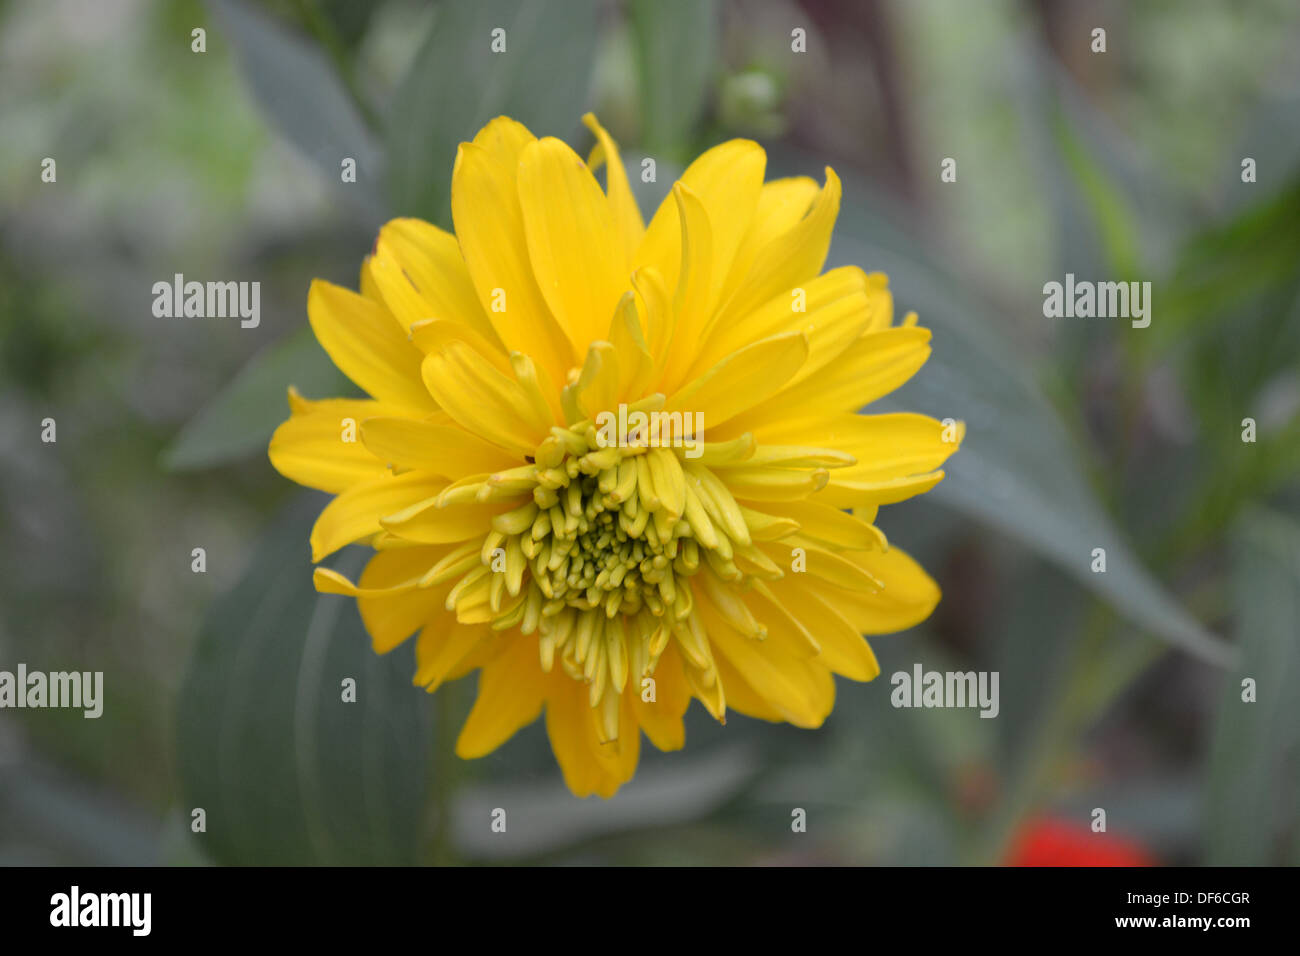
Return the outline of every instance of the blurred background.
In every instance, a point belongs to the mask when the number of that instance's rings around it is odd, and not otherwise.
[[[1300,61],[1300,8],[1292,0],[1095,2],[1040,0],[589,0],[504,2],[299,0],[9,0],[0,14],[0,669],[104,671],[103,717],[72,710],[0,710],[0,863],[175,863],[993,864],[1033,862],[1300,863]],[[934,358],[890,405],[967,421],[968,439],[933,493],[882,512],[881,527],[940,581],[945,599],[925,626],[873,641],[884,672],[873,684],[840,683],[835,714],[815,733],[732,716],[721,729],[693,704],[684,752],[644,750],[638,777],[611,801],[576,801],[563,787],[540,724],[483,761],[461,762],[450,753],[475,677],[428,696],[411,687],[413,643],[375,657],[351,602],[313,594],[306,531],[324,501],[273,473],[264,450],[291,381],[312,398],[348,392],[307,329],[304,298],[312,276],[353,286],[379,223],[396,214],[446,223],[454,147],[501,112],[588,151],[579,116],[591,107],[621,143],[629,169],[654,156],[658,182],[635,185],[648,215],[692,156],[728,136],[752,136],[768,149],[768,176],[838,171],[846,191],[830,261],[888,272],[897,305],[934,330]],[[924,668],[1000,672],[1000,714],[891,708],[889,674]],[[1043,317],[1043,283],[1078,279],[1152,282],[1152,323]],[[173,278],[261,282],[261,321],[154,318],[152,285]],[[340,679],[358,679],[357,706],[337,706]],[[508,840],[489,832],[492,808],[508,808]],[[506,29],[507,53],[488,52],[495,27]],[[57,443],[41,442],[42,419],[56,419]],[[1107,833],[1091,833],[1094,808],[1106,809]],[[807,833],[791,832],[793,809],[807,811]],[[337,565],[354,571],[365,557],[352,548]],[[206,832],[191,832],[194,807],[206,810]]]

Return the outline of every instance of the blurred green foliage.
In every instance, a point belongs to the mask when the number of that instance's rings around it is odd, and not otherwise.
[[[1045,812],[1084,822],[1093,805],[1165,862],[1296,862],[1296,713],[1284,682],[1295,678],[1300,449],[1300,78],[1284,58],[1300,27],[1295,5],[1267,0],[1240,5],[987,3],[667,2],[234,0],[106,5],[67,1],[0,7],[0,355],[3,435],[0,663],[105,670],[109,699],[101,720],[0,713],[0,862],[312,862],[943,863],[999,861],[1017,827]],[[835,714],[815,734],[733,717],[723,729],[693,708],[684,753],[644,752],[638,779],[612,802],[576,801],[562,787],[540,725],[472,764],[448,756],[472,697],[472,677],[427,697],[409,685],[410,647],[375,657],[350,602],[312,592],[305,529],[316,506],[271,471],[262,451],[293,383],[315,398],[347,389],[305,328],[305,288],[313,275],[350,285],[383,217],[416,214],[446,225],[455,145],[500,112],[588,150],[578,117],[594,107],[633,160],[655,155],[660,182],[634,185],[647,214],[693,154],[729,135],[757,136],[769,150],[769,177],[838,170],[846,193],[831,260],[888,272],[897,304],[935,330],[933,360],[891,403],[968,423],[968,440],[934,493],[881,514],[889,539],[920,557],[945,589],[945,603],[922,628],[874,642],[885,674],[912,666],[1001,671],[1002,715],[892,709],[887,680],[841,687]],[[152,319],[148,288],[177,271],[262,279],[264,319],[256,333]],[[1041,286],[1066,274],[1154,282],[1153,325],[1043,319]],[[510,845],[485,838],[489,809],[512,806]],[[360,707],[325,708],[343,676],[359,677]],[[1084,40],[1095,18],[1109,29],[1110,51],[1092,57]],[[57,417],[59,444],[41,446],[37,422]],[[809,810],[809,834],[790,834],[790,807]],[[791,26],[809,30],[809,53],[789,53]],[[58,157],[58,185],[38,181],[42,157]],[[209,574],[190,574],[190,548],[207,548]],[[1240,703],[1242,677],[1258,677],[1259,704]],[[507,29],[508,54],[487,52],[489,30]],[[358,182],[340,182],[339,156],[358,159]],[[939,181],[941,158],[958,158],[958,182]],[[208,29],[207,54],[189,52],[193,27]],[[194,806],[208,811],[208,833],[188,832]],[[1241,157],[1258,160],[1259,182],[1240,181]],[[1108,549],[1107,574],[1089,569],[1097,546]],[[1240,440],[1246,417],[1258,421],[1257,442]]]
[[[382,658],[372,652],[354,601],[321,599],[302,569],[304,543],[323,501],[313,494],[297,501],[264,534],[248,568],[235,588],[212,608],[181,691],[177,735],[179,769],[190,805],[204,809],[209,822],[203,849],[218,860],[248,864],[407,864],[421,858],[430,718],[426,698],[410,685],[415,662],[411,646]],[[337,569],[355,578],[365,563],[361,553],[347,553]],[[356,706],[338,706],[349,694]]]

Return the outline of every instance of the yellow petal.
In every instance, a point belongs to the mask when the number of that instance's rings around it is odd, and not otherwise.
[[[506,123],[513,121],[495,120],[481,131],[474,144],[461,144],[453,173],[452,210],[457,234],[468,271],[489,320],[505,348],[529,354],[545,368],[555,381],[561,381],[573,363],[573,347],[548,307],[534,277],[516,185],[518,154],[508,155],[519,138]],[[499,139],[494,153],[480,143]]]
[[[381,531],[380,518],[435,495],[447,485],[446,479],[416,471],[398,476],[386,475],[366,483],[355,485],[334,498],[321,513],[312,530],[310,539],[313,561],[317,562],[340,548]]]
[[[638,298],[640,313],[643,317],[643,330],[648,350],[653,360],[656,369],[660,368],[667,359],[667,351],[674,332],[675,314],[667,287],[658,271],[652,267],[645,267],[633,273],[631,279]]]
[[[804,626],[817,637],[821,652],[821,660],[833,671],[855,681],[869,681],[877,677],[881,669],[868,643],[842,612],[801,585],[795,576],[768,584],[772,591]]]
[[[828,482],[829,473],[824,469],[790,469],[759,466],[728,468],[725,473],[725,485],[735,497],[764,503],[784,501],[800,500],[824,488]]]
[[[372,457],[403,468],[424,470],[454,480],[466,475],[503,470],[517,466],[520,461],[502,449],[456,425],[443,425],[396,417],[375,417],[365,420],[361,428],[361,437]]]
[[[833,587],[856,592],[866,592],[878,589],[882,583],[875,579],[861,566],[850,559],[850,553],[838,554],[825,549],[805,539],[798,544],[805,552],[806,566],[800,577],[810,581],[822,582]],[[790,548],[783,543],[765,543],[759,546],[778,566],[790,566]]]
[[[815,540],[834,550],[866,550],[884,548],[886,544],[883,534],[873,525],[841,510],[813,500],[782,501],[767,501],[756,507],[759,511],[793,520],[799,524],[798,532],[802,536]]]
[[[460,321],[499,347],[500,343],[479,299],[462,256],[456,236],[420,219],[400,218],[389,222],[380,231],[375,251],[382,257],[392,259],[427,305],[427,315]]]
[[[587,728],[589,707],[583,693],[579,700],[582,687],[565,676],[553,681],[553,690],[547,701],[545,712],[546,727],[553,752],[562,771],[566,785],[575,796],[582,798],[597,793],[603,785],[603,772],[588,740]],[[564,680],[576,686],[571,689],[558,682]]]
[[[964,425],[958,421],[949,425],[927,416],[911,413],[891,413],[875,415],[839,414],[805,418],[788,418],[768,423],[755,429],[754,434],[760,444],[780,444],[797,439],[817,447],[834,448],[848,453],[857,459],[857,464],[834,471],[830,482],[884,481],[932,472],[957,450],[964,435]]]
[[[645,229],[640,211],[630,188],[617,146],[592,113],[583,115],[583,122],[598,140],[589,158],[589,166],[595,171],[603,161],[606,167],[606,194],[611,216],[623,253],[622,264],[624,273],[630,273],[636,251],[642,239]]]
[[[749,342],[787,331],[804,331],[810,338],[810,364],[817,352],[818,368],[840,354],[857,337],[870,318],[867,277],[858,267],[840,267],[813,279],[804,285],[802,302],[793,295],[771,300],[738,323],[715,325],[690,365],[693,371],[702,370]],[[822,335],[823,331],[844,326],[834,346]],[[805,376],[805,369],[791,384]],[[805,311],[795,311],[801,305]]]
[[[473,501],[458,501],[439,508],[435,496],[413,503],[402,509],[394,509],[380,518],[381,527],[409,541],[431,544],[461,542],[483,537],[490,528],[492,518],[519,505],[524,499],[513,498],[502,501],[481,502]]]
[[[677,285],[672,304],[673,314],[673,331],[665,357],[660,388],[666,392],[680,387],[696,346],[707,329],[711,316],[710,305],[713,291],[714,245],[711,222],[699,197],[680,181],[673,188],[672,197],[677,205],[681,227],[681,262]]]
[[[649,389],[654,369],[654,365],[637,311],[635,293],[627,292],[623,296],[612,320],[607,338],[614,348],[616,356],[622,356],[618,363],[620,374],[618,397],[623,400],[635,400],[645,395]]]
[[[839,479],[833,474],[818,495],[819,502],[839,508],[857,508],[897,503],[927,492],[940,482],[946,475],[942,470],[927,474],[878,480]]]
[[[627,726],[616,741],[602,745],[598,739],[593,708],[589,706],[586,686],[556,671],[551,677],[551,689],[546,706],[546,726],[551,745],[569,788],[577,797],[597,795],[608,798],[634,774],[639,752],[639,734],[629,700],[625,705],[627,712],[621,718],[621,724]]]
[[[666,403],[666,410],[703,415],[705,433],[772,395],[797,372],[807,358],[808,348],[806,336],[799,332],[789,332],[756,342],[733,353],[671,396]]]
[[[399,645],[418,629],[429,622],[447,616],[442,606],[448,587],[424,589],[409,586],[446,555],[450,548],[438,546],[405,548],[377,553],[368,563],[361,576],[356,593],[358,609],[377,653],[386,653]]]
[[[767,582],[758,581],[754,583],[752,590],[744,595],[744,600],[756,618],[766,630],[765,645],[782,654],[801,660],[814,658],[822,651],[819,641],[800,620],[768,586]]]
[[[818,374],[780,391],[767,401],[727,424],[719,437],[743,434],[770,420],[781,418],[815,417],[830,412],[854,411],[901,386],[922,366],[930,354],[928,329],[897,327],[864,335]]]
[[[864,634],[889,634],[914,626],[928,617],[940,599],[940,589],[922,567],[897,547],[892,547],[886,552],[857,552],[844,557],[884,586],[875,591],[836,588],[816,578],[805,578],[804,583],[811,592],[844,615],[858,631]]]
[[[775,723],[786,722],[781,711],[760,694],[724,655],[720,654],[714,659],[718,678],[725,692],[727,704],[729,708],[746,716]]]
[[[500,646],[501,636],[481,625],[468,625],[457,622],[453,616],[445,613],[422,629],[416,643],[416,672],[412,682],[432,693],[445,681],[455,679],[472,669],[468,665],[482,660],[484,647]]]
[[[762,148],[752,141],[737,139],[715,146],[700,156],[685,171],[679,181],[699,198],[713,228],[710,303],[710,314],[717,308],[720,293],[738,248],[752,222],[762,186],[766,158]],[[677,287],[681,260],[681,231],[677,204],[670,196],[661,205],[649,225],[635,258],[637,266],[652,266],[659,272],[670,292]]]
[[[601,412],[616,412],[620,394],[620,366],[615,348],[609,341],[592,342],[587,351],[587,355],[577,381],[570,388],[572,401],[576,403],[575,408],[583,416],[593,419]]]
[[[877,332],[889,329],[893,323],[893,297],[888,285],[888,278],[882,273],[871,273],[867,277],[872,294],[871,313],[865,332]],[[908,327],[914,326],[916,319],[915,313],[910,313]]]
[[[619,787],[631,779],[635,773],[639,758],[641,734],[637,723],[631,694],[619,697],[619,736],[613,741],[601,742],[598,709],[588,707],[588,721],[591,726],[591,739],[595,741],[594,752],[602,770],[603,777],[599,794],[606,798],[612,797]]]
[[[530,261],[543,297],[579,354],[604,333],[622,293],[628,286],[628,272],[622,263],[612,217],[605,196],[584,162],[563,142],[550,136],[526,145],[519,158],[518,190]]]
[[[688,708],[691,697],[677,649],[671,644],[664,650],[652,675],[655,689],[654,701],[646,701],[642,692],[642,675],[632,674],[630,678],[638,720],[642,729],[653,744],[662,751],[680,750],[685,744],[685,730],[682,718]]]
[[[356,484],[376,479],[384,473],[386,466],[359,441],[359,423],[374,414],[395,414],[401,409],[370,400],[333,399],[309,402],[298,397],[304,410],[295,413],[277,428],[270,441],[268,455],[273,466],[283,475],[300,484],[332,493],[338,493]]]
[[[507,375],[511,374],[511,364],[508,356],[490,340],[481,335],[468,325],[451,319],[427,319],[413,324],[409,331],[410,340],[418,350],[426,355],[440,350],[449,342],[460,342],[465,344],[500,372]]]
[[[834,171],[826,167],[826,184],[807,215],[782,235],[770,242],[756,256],[744,281],[739,283],[732,298],[722,306],[716,320],[719,325],[742,318],[777,296],[788,296],[791,289],[810,281],[820,272],[829,248],[831,233],[839,211],[841,191],[840,182]]]
[[[793,227],[807,214],[819,191],[817,183],[808,176],[771,180],[763,184],[751,225],[737,250],[722,290],[722,302],[727,301],[747,276],[757,255],[770,243]]]
[[[367,258],[363,271],[387,310],[397,322],[399,329],[409,337],[410,328],[414,323],[432,318],[434,314],[430,306],[417,290],[384,243],[376,243],[375,252]]]
[[[390,553],[380,562],[373,558],[367,567],[370,573],[364,586],[353,583],[338,571],[318,566],[313,571],[313,583],[319,593],[356,597],[379,598],[396,596],[418,588],[426,572],[447,554],[448,546],[407,547]]]
[[[314,280],[308,294],[308,314],[315,336],[337,367],[373,398],[427,413],[437,411],[437,405],[423,386],[420,375],[421,355],[403,334],[388,311],[377,303],[359,294],[322,280]]]
[[[857,461],[852,455],[830,448],[820,448],[808,446],[763,444],[757,447],[749,458],[742,461],[718,462],[714,467],[721,469],[761,466],[773,466],[781,468],[836,468],[841,469],[854,465]]]
[[[537,420],[528,397],[519,383],[501,373],[477,353],[463,343],[454,341],[424,358],[423,375],[428,389],[453,419],[464,428],[521,457],[532,454],[547,433],[551,423]]]
[[[751,687],[787,721],[799,727],[810,728],[819,727],[831,711],[834,701],[834,682],[826,665],[815,659],[803,660],[781,652],[763,642],[742,636],[722,620],[706,601],[699,601],[699,608],[715,651],[727,660]]]
[[[517,165],[520,155],[526,146],[537,139],[526,126],[519,122],[503,115],[495,118],[485,124],[474,137],[473,145],[485,151],[493,161],[513,169]]]
[[[507,644],[491,663],[483,667],[479,678],[477,698],[456,742],[456,754],[463,759],[474,759],[490,753],[506,742],[517,731],[537,719],[541,714],[547,684],[539,664],[536,636],[515,633],[513,637],[501,636],[496,639]]]

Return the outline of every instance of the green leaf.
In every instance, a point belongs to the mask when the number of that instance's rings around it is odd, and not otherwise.
[[[1276,191],[1229,219],[1194,236],[1184,250],[1172,279],[1155,291],[1163,303],[1162,322],[1152,327],[1151,351],[1177,351],[1183,358],[1185,383],[1206,432],[1226,443],[1236,443],[1241,417],[1259,413],[1259,391],[1280,374],[1294,375],[1300,340],[1300,273],[1295,266],[1300,254],[1300,233],[1294,226],[1300,214],[1300,175],[1293,175]]]
[[[450,225],[450,184],[458,143],[470,140],[487,121],[503,113],[519,121],[538,135],[568,136],[585,112],[596,37],[596,5],[594,0],[482,0],[440,4],[428,35],[396,93],[389,118],[387,135],[392,203],[398,215],[423,217],[444,227]],[[505,52],[492,52],[493,30],[505,30]]]
[[[160,861],[161,827],[148,814],[130,806],[118,796],[94,785],[83,776],[72,775],[23,754],[0,775],[0,866],[157,866]]]
[[[313,41],[286,30],[282,24],[243,0],[207,0],[215,19],[233,47],[255,99],[276,129],[322,172],[325,179],[371,223],[384,219],[383,197],[377,185],[382,181],[382,154],[337,69]],[[340,177],[344,157],[357,161],[356,183],[344,183]]]
[[[1261,187],[1271,191],[1281,186],[1300,169],[1300,125],[1293,120],[1300,112],[1300,87],[1290,83],[1264,88],[1253,105],[1239,140],[1219,139],[1223,149],[1223,174],[1220,180],[1223,201],[1232,209],[1241,209],[1258,201],[1257,190]],[[1241,182],[1242,162],[1247,156],[1256,160],[1258,184]]]
[[[1101,248],[1105,254],[1103,261],[1111,273],[1126,279],[1140,275],[1141,261],[1138,245],[1139,230],[1125,197],[1096,158],[1064,118],[1059,118],[1055,128],[1059,148],[1066,164],[1073,174],[1080,197],[1093,218]]]
[[[1210,634],[1161,588],[1135,555],[1084,479],[1085,469],[1055,411],[1025,373],[1015,347],[998,332],[995,320],[900,231],[876,214],[846,178],[846,199],[829,265],[858,264],[887,273],[898,307],[919,312],[923,325],[934,329],[932,358],[916,377],[896,395],[872,406],[872,410],[906,409],[965,421],[968,431],[961,450],[948,461],[945,479],[929,494],[933,499],[1015,539],[1059,565],[1137,625],[1206,660],[1223,665],[1232,657],[1231,649]],[[1106,549],[1106,572],[1091,571],[1094,548]]]
[[[753,746],[741,745],[713,749],[707,754],[674,760],[672,766],[643,767],[612,801],[598,798],[576,799],[557,776],[552,783],[471,785],[458,792],[453,809],[453,828],[458,851],[471,860],[496,861],[531,857],[561,851],[597,838],[645,828],[678,825],[700,818],[724,805],[754,776],[759,762]],[[503,841],[486,825],[496,807],[509,808],[509,841]]]
[[[643,147],[648,150],[672,150],[683,146],[700,115],[717,58],[718,12],[715,0],[632,0],[629,10],[638,61]]]
[[[1008,49],[1009,90],[1020,130],[1052,210],[1059,265],[1089,279],[1093,274],[1110,273],[1112,278],[1139,278],[1139,272],[1167,259],[1187,200],[1156,163],[1149,160],[1097,106],[1043,41],[1027,30]]]
[[[1232,551],[1232,589],[1236,629],[1241,650],[1241,663],[1227,672],[1210,757],[1208,794],[1207,863],[1219,865],[1293,864],[1300,861],[1300,838],[1295,831],[1295,810],[1300,798],[1300,698],[1295,689],[1300,677],[1300,645],[1295,624],[1300,618],[1300,525],[1278,513],[1250,512],[1239,523]],[[1255,681],[1255,702],[1243,702],[1243,679]]]
[[[242,369],[231,383],[208,403],[180,432],[163,457],[164,466],[172,470],[198,469],[225,463],[265,449],[275,427],[288,417],[287,386],[294,385],[309,398],[351,394],[356,391],[337,370],[315,340],[309,328],[303,330],[262,350]]]
[[[231,592],[216,602],[207,616],[181,692],[178,719],[179,769],[187,807],[206,810],[206,832],[195,836],[204,854],[225,864],[407,864],[418,860],[430,741],[427,696],[413,685],[412,641],[385,657],[374,653],[352,598],[318,595],[313,589],[307,539],[322,500],[314,495],[298,499],[257,545],[249,567]],[[365,556],[355,548],[345,553],[338,570],[353,577],[360,571]],[[344,679],[355,679],[356,702],[343,701]]]

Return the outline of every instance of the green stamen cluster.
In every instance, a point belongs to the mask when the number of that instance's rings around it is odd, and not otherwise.
[[[753,546],[743,513],[725,487],[701,462],[685,460],[679,449],[642,447],[622,436],[618,447],[605,447],[594,424],[585,421],[566,428],[553,428],[526,466],[488,476],[475,476],[446,489],[443,499],[505,500],[527,494],[531,498],[495,518],[474,564],[457,553],[447,559],[443,574],[454,575],[469,570],[448,595],[447,606],[460,612],[475,609],[497,629],[519,627],[525,634],[538,633],[542,667],[549,672],[557,661],[570,677],[588,682],[591,705],[597,709],[603,737],[616,737],[623,690],[630,673],[636,680],[652,674],[664,649],[675,639],[692,683],[716,687],[716,671],[688,580],[709,564],[712,587],[724,579],[745,585],[755,571],[768,578],[761,553]],[[732,456],[753,450],[747,439],[716,448],[714,453]],[[742,572],[735,560],[753,564]]]

